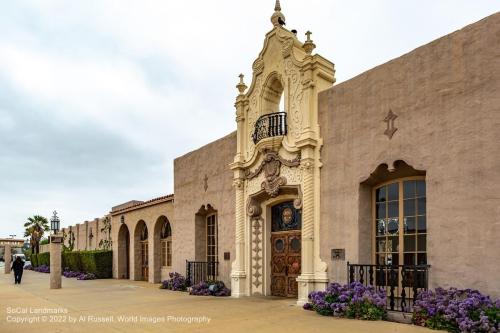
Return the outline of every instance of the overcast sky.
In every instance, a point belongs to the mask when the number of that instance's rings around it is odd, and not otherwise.
[[[106,214],[113,206],[132,199],[146,200],[173,192],[173,159],[233,131],[235,127],[233,107],[239,72],[246,74],[246,83],[250,86],[251,66],[261,49],[265,33],[272,28],[269,18],[273,12],[274,0],[107,1],[103,0],[29,1],[0,0],[0,209],[1,213],[0,238],[13,234],[22,236],[23,224],[28,216],[40,214],[49,218],[54,208],[58,211],[64,226],[89,220]],[[483,0],[346,1],[318,0],[281,0],[288,29],[297,29],[302,40],[306,31],[311,29],[318,53],[336,63],[337,83],[347,80],[371,68],[498,11],[499,1]]]

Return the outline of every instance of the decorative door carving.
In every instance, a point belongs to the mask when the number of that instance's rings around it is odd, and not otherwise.
[[[272,207],[271,257],[271,294],[275,296],[290,297],[298,297],[298,287],[296,279],[301,273],[301,212],[293,207],[293,201],[289,201]]]

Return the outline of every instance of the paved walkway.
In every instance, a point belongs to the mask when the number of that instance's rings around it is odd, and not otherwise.
[[[22,285],[13,285],[13,275],[5,275],[2,270],[0,274],[0,332],[4,333],[33,331],[38,333],[79,332],[248,332],[256,333],[265,332],[345,332],[354,333],[403,332],[414,333],[432,332],[423,328],[409,325],[386,322],[371,322],[323,317],[295,306],[293,300],[276,298],[246,298],[240,299],[190,296],[186,293],[159,290],[158,286],[147,283],[124,280],[101,280],[85,281],[63,278],[63,290],[49,290],[49,275],[25,270]],[[39,313],[35,312],[58,311],[66,312],[61,314]],[[189,320],[197,321],[189,324]]]

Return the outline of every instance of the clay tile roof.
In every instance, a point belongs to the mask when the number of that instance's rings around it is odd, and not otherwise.
[[[111,215],[115,215],[118,213],[122,213],[128,211],[134,210],[153,205],[154,204],[162,202],[170,201],[174,199],[174,194],[170,194],[168,195],[162,196],[155,198],[129,206],[111,211]]]

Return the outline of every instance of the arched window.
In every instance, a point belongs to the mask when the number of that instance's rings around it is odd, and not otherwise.
[[[375,231],[374,243],[374,263],[381,265],[427,265],[427,255],[426,240],[427,236],[426,213],[426,185],[424,177],[418,176],[399,179],[373,187],[372,202],[373,206],[373,227]]]
[[[160,236],[161,240],[161,265],[165,267],[172,267],[172,234],[171,227],[169,222],[165,217],[162,227]]]

